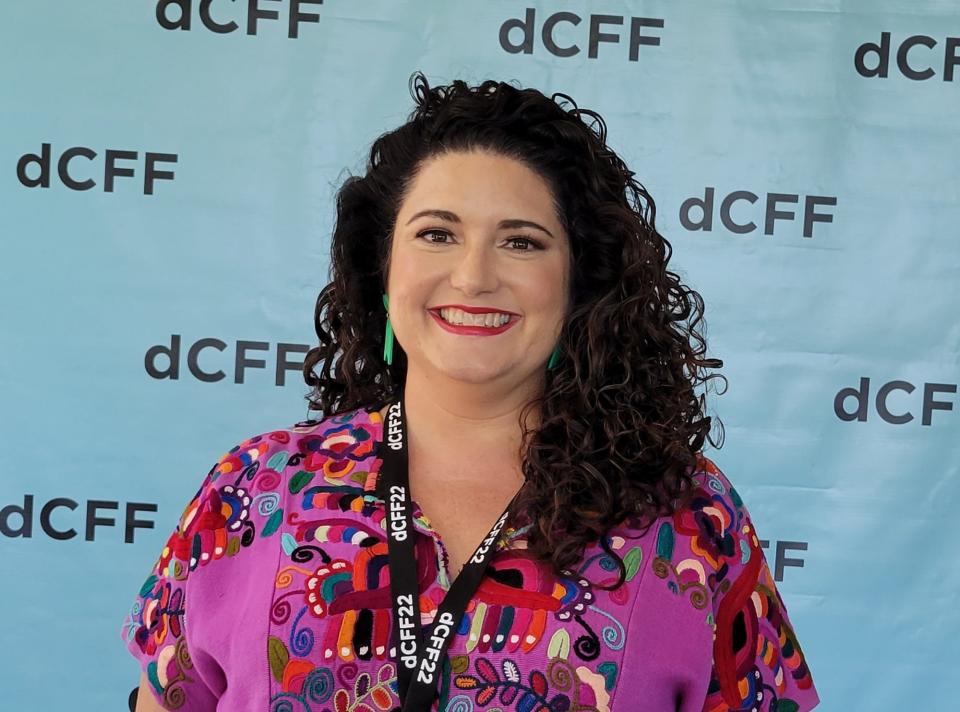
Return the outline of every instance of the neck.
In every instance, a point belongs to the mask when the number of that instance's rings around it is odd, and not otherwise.
[[[415,369],[409,368],[404,389],[404,399],[411,463],[446,461],[456,464],[456,468],[445,468],[444,479],[474,479],[478,476],[488,476],[491,471],[510,471],[518,482],[523,482],[520,467],[522,455],[522,432],[519,422],[522,409],[536,394],[537,385],[474,383],[445,379],[440,383]],[[539,414],[535,407],[528,412],[526,426],[533,429],[539,421]]]

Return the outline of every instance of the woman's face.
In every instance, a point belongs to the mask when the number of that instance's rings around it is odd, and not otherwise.
[[[477,384],[494,382],[510,388],[543,375],[559,334],[567,307],[570,245],[554,208],[549,186],[534,172],[515,160],[484,152],[458,152],[435,157],[423,166],[399,210],[393,236],[387,289],[390,317],[396,338],[408,356],[408,372],[415,369],[430,379],[441,377]],[[485,312],[510,313],[510,322],[498,328],[474,324],[475,334],[444,322],[437,308],[449,305],[477,308]],[[444,315],[453,322],[465,321],[473,316],[444,310]]]

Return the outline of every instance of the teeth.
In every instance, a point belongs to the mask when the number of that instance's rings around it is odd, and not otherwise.
[[[445,308],[440,310],[441,317],[449,323],[456,325],[464,325],[481,326],[493,328],[498,327],[509,321],[510,316],[506,314],[495,312],[480,314],[471,314],[459,309]]]

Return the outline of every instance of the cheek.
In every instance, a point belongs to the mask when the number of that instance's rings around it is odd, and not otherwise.
[[[411,283],[410,277],[414,270],[414,261],[407,255],[405,250],[401,249],[396,249],[392,256],[390,266],[390,277],[391,285],[396,289],[401,288],[406,289]]]
[[[427,312],[427,308],[437,301],[436,282],[420,272],[410,275],[398,275],[391,293],[391,310],[395,332],[402,335],[409,340],[416,334],[424,332],[433,317]]]
[[[526,300],[530,309],[545,314],[564,313],[566,306],[568,287],[566,274],[556,266],[546,266],[528,281],[525,288]]]
[[[391,264],[390,273],[390,282],[391,292],[396,295],[396,299],[400,307],[413,308],[419,307],[432,281],[429,265],[425,265],[423,261],[398,253]]]

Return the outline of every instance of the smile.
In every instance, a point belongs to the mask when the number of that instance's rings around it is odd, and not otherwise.
[[[440,327],[449,332],[462,335],[469,335],[490,336],[500,334],[506,331],[519,321],[519,317],[514,316],[510,316],[508,321],[497,326],[488,326],[480,324],[454,324],[447,321],[436,310],[427,310]]]

